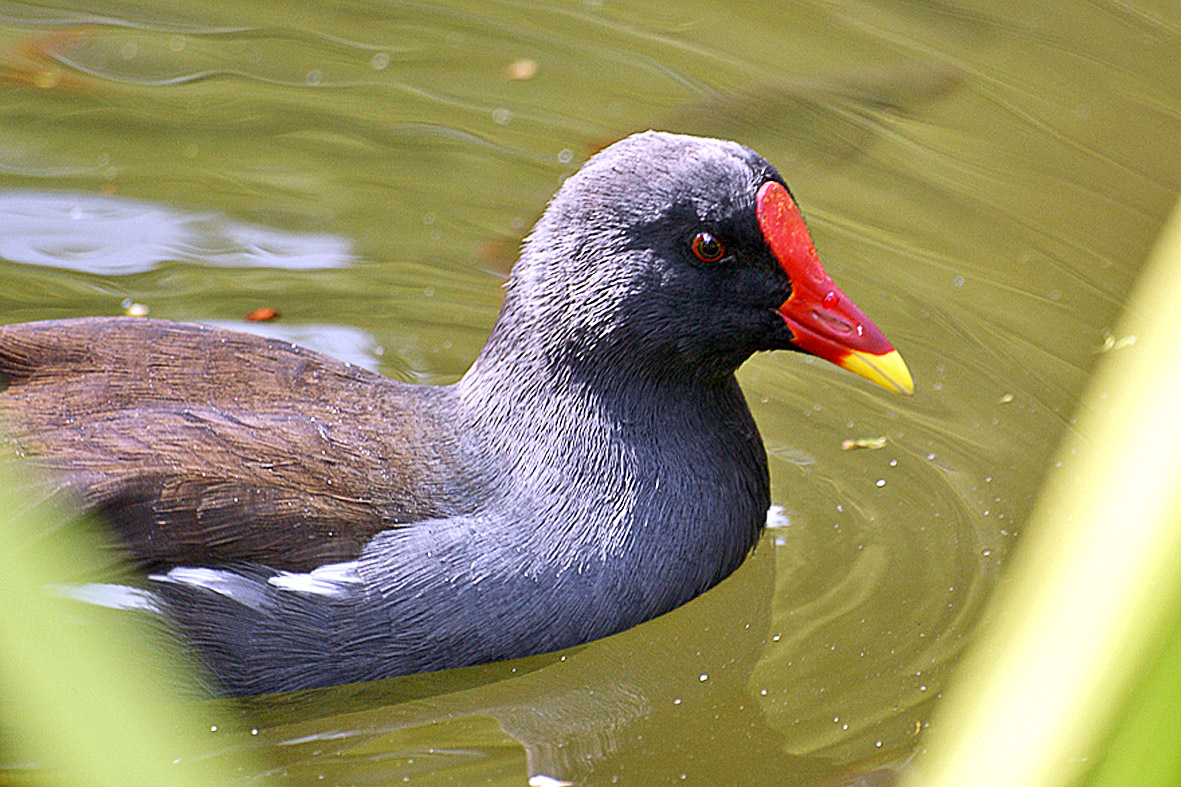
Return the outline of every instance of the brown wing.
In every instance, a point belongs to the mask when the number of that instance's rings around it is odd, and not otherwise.
[[[199,326],[129,318],[50,321],[0,328],[0,418],[15,435],[19,450],[47,468],[53,484],[105,513],[137,559],[154,567],[250,560],[289,570],[306,570],[321,563],[353,558],[374,533],[400,523],[454,513],[461,504],[447,455],[452,445],[442,389],[405,385],[283,342]]]

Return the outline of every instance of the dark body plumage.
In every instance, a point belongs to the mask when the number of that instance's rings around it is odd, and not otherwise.
[[[607,635],[671,610],[717,583],[737,567],[755,544],[770,501],[763,446],[733,372],[758,350],[793,349],[791,331],[775,310],[793,291],[784,267],[771,252],[755,217],[758,186],[780,177],[764,160],[738,144],[648,132],[613,145],[568,179],[525,244],[489,340],[465,378],[450,387],[423,387],[393,381],[288,344],[200,326],[125,318],[65,320],[0,328],[0,417],[57,485],[104,513],[134,559],[152,574],[151,588],[231,693],[296,689],[459,666],[562,648]],[[693,256],[691,241],[703,229],[726,242],[726,259],[707,263]]]

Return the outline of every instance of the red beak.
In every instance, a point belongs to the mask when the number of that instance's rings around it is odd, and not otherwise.
[[[760,186],[757,196],[757,217],[759,225],[773,253],[791,281],[793,294],[776,310],[794,334],[793,343],[803,350],[860,375],[889,390],[908,395],[913,394],[913,380],[902,358],[885,336],[836,285],[824,270],[800,211],[786,188],[777,182],[769,181]]]

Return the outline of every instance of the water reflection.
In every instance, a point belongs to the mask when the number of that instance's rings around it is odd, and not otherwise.
[[[202,320],[203,324],[218,328],[249,333],[266,338],[292,343],[374,372],[379,368],[378,355],[384,355],[384,351],[372,336],[365,331],[347,326],[327,325],[290,325],[279,323],[215,320]]]
[[[308,270],[345,267],[354,259],[350,241],[339,236],[298,233],[238,222],[212,212],[188,214],[166,206],[139,200],[89,194],[21,191],[0,191],[0,257],[12,262],[107,275],[125,275],[145,272],[167,262],[183,262],[207,266],[280,268],[292,270]]]
[[[710,783],[740,749],[753,774],[768,768],[783,775],[782,784],[806,783],[824,764],[784,753],[748,684],[766,636],[774,575],[773,553],[765,543],[739,572],[712,592],[658,621],[570,651],[453,672],[255,701],[250,709],[262,723],[259,734],[284,747],[276,750],[275,771],[300,779],[324,772],[325,763],[368,755],[365,771],[372,778],[394,781],[416,773],[427,753],[460,779],[471,751],[440,751],[435,744],[438,724],[453,725],[457,718],[488,717],[498,725],[467,741],[478,749],[496,743],[496,731],[518,740],[525,755],[512,766],[516,771],[585,783],[632,783],[671,766],[693,783]],[[345,731],[340,739],[325,740],[322,732]]]

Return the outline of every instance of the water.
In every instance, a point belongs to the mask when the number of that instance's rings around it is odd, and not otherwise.
[[[917,381],[914,399],[894,398],[826,364],[783,354],[755,357],[739,375],[770,452],[774,499],[787,513],[740,571],[706,596],[650,624],[569,652],[468,670],[245,703],[242,729],[209,732],[217,751],[255,750],[267,766],[249,778],[325,783],[520,784],[526,773],[589,782],[834,784],[865,771],[885,780],[921,744],[926,722],[1019,536],[1048,459],[1159,224],[1181,185],[1180,20],[1168,3],[819,2],[674,6],[655,2],[440,4],[282,3],[5,5],[0,13],[0,321],[121,313],[125,299],[157,316],[270,332],[405,380],[444,384],[461,376],[490,328],[516,245],[561,180],[604,143],[648,126],[734,138],[754,147],[782,170],[807,216],[828,271],[900,348]],[[259,306],[278,309],[281,321],[259,328],[244,317]],[[886,438],[881,447],[842,451],[843,440]]]

